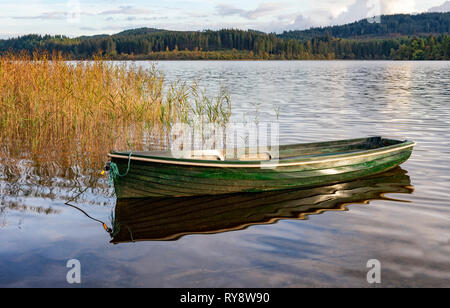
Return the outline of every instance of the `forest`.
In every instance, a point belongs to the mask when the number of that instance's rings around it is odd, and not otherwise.
[[[412,15],[408,14],[382,15],[379,19],[380,22],[370,22],[366,19],[344,25],[314,28],[308,30],[298,31],[286,31],[278,36],[284,38],[307,39],[323,36],[328,33],[332,36],[342,38],[382,38],[404,36],[417,36],[433,34],[446,34],[450,33],[450,13],[421,13],[423,14]]]
[[[160,29],[146,28],[128,30],[114,35],[100,35],[71,38],[65,36],[29,35],[0,41],[0,54],[24,52],[60,52],[70,59],[91,59],[100,55],[106,58],[120,60],[236,60],[240,59],[271,60],[359,59],[370,60],[450,60],[450,13],[428,13],[416,15],[399,15],[381,16],[381,23],[373,24],[365,20],[346,25],[287,32],[280,34],[268,33],[252,30],[225,29],[217,31],[208,30],[202,31],[172,31]]]

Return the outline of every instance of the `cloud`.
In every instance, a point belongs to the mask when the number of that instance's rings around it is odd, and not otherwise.
[[[264,16],[271,15],[282,8],[282,4],[278,3],[261,3],[256,9],[252,10],[246,10],[237,8],[231,5],[225,4],[217,5],[216,8],[217,13],[222,16],[227,16],[238,15],[244,18],[254,20]]]
[[[416,0],[379,0],[382,14],[390,14],[411,13],[417,13],[416,6]]]
[[[366,18],[371,18],[375,16],[394,14],[407,13],[412,13],[416,12],[415,5],[415,0],[356,0],[353,4],[349,5],[346,10],[339,15],[333,20],[333,24],[342,24],[349,23]]]
[[[415,0],[357,0],[343,8],[339,14],[333,16],[333,11],[329,10],[313,10],[305,13],[299,14],[288,24],[283,27],[289,30],[302,30],[320,26],[334,25],[338,25],[350,23],[367,18],[371,18],[385,14],[410,13],[415,11]],[[283,20],[281,15],[279,20]]]
[[[29,19],[30,20],[38,19],[47,20],[67,20],[67,19],[72,17],[73,16],[73,12],[69,11],[53,11],[49,12],[45,12],[38,15],[20,16],[11,16],[10,18],[14,19],[25,20]],[[77,13],[81,16],[82,15],[87,16],[96,15],[91,13],[81,11],[81,12]]]
[[[288,30],[301,30],[308,29],[314,27],[316,27],[320,25],[320,23],[316,21],[309,17],[305,17],[304,15],[299,15],[297,16],[296,16],[293,22],[292,21],[289,25],[282,27]]]
[[[221,4],[216,6],[217,13],[222,16],[240,15],[245,13],[245,10],[239,9],[234,7],[234,6],[226,4]]]
[[[439,6],[436,6],[429,9],[428,12],[450,12],[450,1],[446,1],[446,2]]]
[[[382,14],[382,1],[360,0],[354,1],[354,3],[347,7],[347,9],[332,20],[332,24],[344,24],[349,23],[369,17],[378,16]]]
[[[117,9],[104,11],[98,14],[101,15],[145,15],[153,13],[153,11],[146,9],[138,8],[131,6],[121,6]]]
[[[120,6],[119,8],[112,10],[103,11],[96,14],[94,13],[80,12],[81,15],[125,15],[132,16],[143,15],[147,15],[153,13],[153,11],[146,9],[138,8],[131,6]],[[46,12],[39,15],[29,16],[13,16],[12,19],[36,19],[59,20],[67,19],[71,13],[72,12],[65,11],[55,11],[51,12]],[[111,21],[113,17],[108,17],[107,20]]]
[[[209,15],[204,13],[205,12],[199,12],[189,11],[186,13],[189,17],[198,18],[205,18],[209,17]]]
[[[39,15],[31,16],[14,16],[11,18],[16,19],[43,19],[60,20],[65,19],[68,17],[68,13],[66,12],[58,12],[54,11],[56,12],[46,12]]]
[[[98,30],[96,28],[83,26],[84,27],[80,27],[79,29],[85,31],[94,31]]]
[[[276,3],[263,3],[260,5],[254,10],[247,11],[246,14],[249,19],[256,19],[263,16],[269,15],[281,9],[282,8],[280,4]]]

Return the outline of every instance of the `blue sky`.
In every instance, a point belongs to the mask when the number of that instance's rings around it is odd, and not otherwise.
[[[230,28],[253,29],[269,32],[279,32],[284,30],[301,29],[317,26],[346,23],[379,14],[408,13],[424,12],[429,10],[436,11],[450,11],[450,1],[440,0],[324,0],[320,1],[306,0],[263,1],[257,0],[240,1],[236,0],[191,0],[177,1],[131,0],[127,1],[117,0],[20,0],[10,1],[0,0],[0,38],[11,37],[30,33],[47,34],[61,34],[72,36],[106,33],[113,34],[129,28],[148,27],[161,28],[173,30],[196,30]]]

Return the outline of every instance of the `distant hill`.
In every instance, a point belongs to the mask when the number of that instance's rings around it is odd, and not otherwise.
[[[96,34],[98,35],[86,36],[81,36],[77,38],[81,40],[92,39],[97,39],[106,38],[110,36],[107,34]]]
[[[425,13],[414,15],[405,14],[387,15],[381,16],[381,23],[370,23],[365,19],[350,24],[316,28],[312,28],[308,30],[294,31],[286,31],[278,36],[281,38],[296,39],[310,39],[316,37],[329,35],[336,38],[351,38],[356,39],[379,38],[389,38],[403,36],[416,36],[446,34],[450,34],[450,12],[445,13]]]
[[[137,29],[132,29],[123,31],[119,33],[115,34],[115,36],[119,36],[138,35],[143,35],[154,34],[160,32],[164,32],[168,31],[163,29],[149,28],[139,28]]]
[[[217,59],[222,60],[245,59],[293,59],[297,60],[308,59],[393,59],[416,60],[435,60],[450,59],[450,13],[426,13],[417,15],[396,15],[382,16],[379,24],[373,24],[364,20],[340,26],[318,28],[302,31],[289,31],[279,35],[252,30],[225,29],[217,31],[173,31],[150,28],[131,29],[112,35],[100,35],[71,38],[65,36],[29,35],[0,41],[0,54],[7,52],[26,52],[30,53],[35,51],[60,52],[70,59],[91,59],[98,56],[121,60],[144,60]]]

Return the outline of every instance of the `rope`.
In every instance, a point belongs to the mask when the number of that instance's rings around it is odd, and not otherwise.
[[[89,187],[87,187],[79,193],[74,197],[70,199],[70,200],[65,203],[65,205],[70,205],[69,203],[73,201],[79,197],[81,195],[88,190]]]
[[[129,174],[131,162],[132,152],[129,153],[128,162],[128,166],[126,172],[123,174],[121,174],[116,163],[111,162],[110,165],[111,170],[110,171],[110,181],[111,185],[113,185],[115,179],[116,181],[117,177],[124,177]]]
[[[101,224],[105,230],[105,231],[109,233],[111,237],[116,236],[120,231],[120,225],[114,218],[113,212],[111,212],[111,223],[112,227],[110,228],[102,221],[92,217],[86,212],[80,208],[70,203],[75,200],[89,189],[89,187],[88,186],[64,204],[68,206],[76,209],[83,213],[88,218]],[[120,173],[118,167],[115,163],[110,162],[110,174],[111,184],[113,184],[113,180],[118,176],[123,177],[128,175],[130,169],[131,163],[131,159],[132,153],[130,152],[128,160],[128,165],[127,170],[124,175]],[[131,230],[127,227],[130,233],[132,240],[133,238],[131,232]],[[102,171],[102,175],[105,173]]]
[[[108,226],[103,222],[99,220],[92,217],[83,210],[82,209],[67,202],[65,205],[69,206],[78,210],[81,212],[90,219],[97,222],[101,223],[103,227],[107,232],[111,234],[113,232],[112,229],[108,228]]]
[[[81,191],[81,192],[71,199],[69,201],[65,202],[65,205],[76,209],[83,213],[86,216],[92,220],[97,222],[101,223],[104,229],[110,234],[112,234],[113,230],[106,225],[103,221],[96,219],[90,216],[90,215],[80,208],[74,205],[70,204],[70,203],[76,199],[82,194],[87,191],[89,187],[86,187],[85,189]]]

